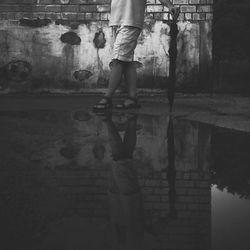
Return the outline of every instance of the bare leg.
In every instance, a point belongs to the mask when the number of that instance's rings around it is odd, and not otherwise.
[[[128,86],[128,93],[130,97],[136,97],[137,87],[136,89],[137,76],[136,67],[134,63],[132,62],[129,63],[128,62],[125,68],[125,72],[124,73],[126,82]]]
[[[123,73],[124,75],[124,70],[125,66],[123,62],[118,60],[114,60],[113,63],[111,71],[109,80],[109,84],[108,89],[105,95],[105,97],[109,98],[111,101],[110,97],[111,99],[113,95],[120,84]],[[95,106],[94,104],[94,108],[101,109],[103,109],[107,103],[108,101],[107,99],[103,98]]]
[[[129,98],[128,98],[121,104],[119,104],[115,107],[120,108],[122,108],[130,106],[131,108],[131,104],[134,107],[139,107],[137,103],[137,88],[136,84],[137,80],[137,76],[136,67],[134,63],[132,62],[127,62],[125,67],[124,68],[124,74],[125,80],[127,84],[128,88],[128,94]]]
[[[116,127],[111,119],[108,119],[105,123],[107,127],[108,131],[109,141],[111,148],[112,154],[114,158],[119,158],[123,157],[124,153],[124,145],[122,141],[121,137],[118,132]]]

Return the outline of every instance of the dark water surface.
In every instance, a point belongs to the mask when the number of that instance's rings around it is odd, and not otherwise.
[[[116,250],[169,250],[173,249],[180,250],[250,250],[250,134],[186,120],[164,116],[140,115],[125,113],[109,115],[100,117],[83,110],[73,112],[61,110],[24,110],[22,111],[0,111],[0,208],[1,250]]]

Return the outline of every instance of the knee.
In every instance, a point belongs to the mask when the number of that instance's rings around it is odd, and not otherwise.
[[[109,65],[109,66],[112,70],[113,67],[120,65],[118,66],[122,65],[124,67],[130,67],[134,65],[134,62],[132,61],[130,62],[122,61],[118,59],[112,59],[112,60]]]
[[[112,59],[112,60],[109,65],[109,66],[111,69],[116,66],[121,65],[125,65],[125,62],[121,61],[117,59]]]

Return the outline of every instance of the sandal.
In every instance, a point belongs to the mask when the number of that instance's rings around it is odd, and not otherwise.
[[[128,109],[139,108],[142,106],[138,103],[138,99],[135,97],[127,97],[127,99],[133,101],[127,104],[124,102],[115,106],[116,109]]]
[[[94,105],[93,108],[94,111],[101,111],[109,109],[113,107],[112,100],[110,97],[103,96],[102,100],[104,100],[106,101],[102,103],[100,102]]]

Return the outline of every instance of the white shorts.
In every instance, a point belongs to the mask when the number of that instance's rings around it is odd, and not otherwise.
[[[121,61],[128,62],[132,62],[134,59],[134,51],[137,45],[137,41],[139,36],[141,32],[141,29],[136,27],[130,26],[123,26],[119,27],[117,26],[113,26],[112,29],[114,39],[113,50],[112,59],[117,59]]]

